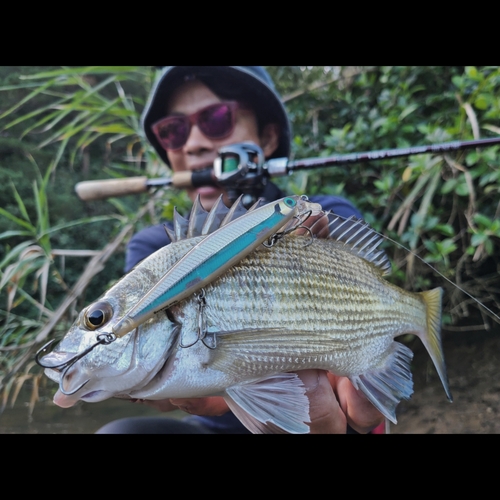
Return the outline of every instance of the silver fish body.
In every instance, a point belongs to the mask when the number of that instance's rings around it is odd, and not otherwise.
[[[294,371],[311,368],[324,369],[349,378],[386,417],[396,422],[395,409],[401,399],[407,399],[412,395],[411,350],[393,339],[407,333],[418,335],[428,350],[450,399],[440,335],[441,289],[413,294],[391,284],[382,276],[388,271],[388,263],[384,253],[376,249],[381,239],[361,222],[356,221],[343,232],[344,223],[331,226],[329,237],[323,239],[287,234],[269,247],[261,246],[195,294],[159,313],[110,345],[100,345],[72,366],[67,375],[67,391],[88,379],[88,384],[71,395],[57,393],[54,401],[61,406],[70,406],[80,399],[92,402],[111,397],[154,399],[222,395],[238,418],[253,432],[283,431],[297,433],[308,432],[308,400],[303,386]],[[99,300],[111,302],[121,311],[126,310],[180,259],[206,236],[189,236],[159,250],[140,264]],[[56,351],[45,357],[60,360],[86,347],[96,336],[82,328],[82,314]],[[60,373],[49,368],[45,374],[59,382]],[[126,296],[133,289],[134,297]]]

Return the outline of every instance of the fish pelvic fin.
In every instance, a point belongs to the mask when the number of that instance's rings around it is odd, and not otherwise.
[[[417,334],[428,352],[438,373],[448,399],[451,403],[453,400],[449,387],[441,336],[441,305],[443,289],[438,287],[432,290],[424,291],[419,293],[425,302],[427,309],[427,316],[426,320],[427,324],[426,332]]]
[[[413,382],[410,367],[410,363],[413,357],[413,352],[407,347],[400,342],[394,341],[391,347],[391,352],[385,359],[384,364],[366,373],[360,375],[349,377],[356,389],[361,390],[373,405],[388,419],[393,423],[397,424],[395,409],[402,399],[410,399],[413,392]]]
[[[310,428],[305,422],[310,422],[309,415],[309,401],[305,392],[305,387],[296,373],[281,373],[248,384],[227,388],[224,397],[229,407],[240,421],[253,433],[288,433],[297,434],[309,433]]]

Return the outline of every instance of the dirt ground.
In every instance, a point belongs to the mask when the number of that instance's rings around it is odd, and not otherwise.
[[[414,376],[414,393],[410,401],[400,403],[397,413],[399,424],[390,426],[390,433],[396,434],[500,434],[500,329],[496,324],[494,331],[487,332],[483,331],[443,331],[443,343],[450,387],[454,402],[449,403],[437,374],[428,355],[418,339],[409,346],[415,353],[412,371]]]

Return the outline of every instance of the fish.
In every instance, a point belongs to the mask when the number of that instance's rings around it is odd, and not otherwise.
[[[442,288],[417,293],[404,290],[386,280],[392,266],[386,254],[379,247],[384,238],[362,221],[353,217],[346,219],[326,212],[304,235],[294,230],[300,223],[284,228],[194,293],[158,311],[131,331],[107,345],[99,345],[62,371],[56,367],[92,347],[99,329],[88,324],[96,311],[107,317],[102,323],[108,329],[125,315],[189,252],[195,252],[207,237],[204,232],[209,224],[214,233],[226,225],[219,203],[209,212],[198,211],[190,216],[191,223],[176,214],[170,244],[145,259],[93,304],[83,310],[58,347],[41,359],[46,375],[60,385],[53,402],[62,407],[72,407],[77,401],[98,402],[110,397],[152,400],[222,396],[232,411],[248,429],[255,433],[280,432],[309,433],[309,404],[305,388],[295,372],[306,369],[322,369],[348,378],[388,420],[397,424],[396,409],[401,400],[410,398],[413,392],[411,368],[412,350],[395,338],[409,333],[418,336],[427,350],[439,375],[448,399],[452,402],[440,333]],[[251,216],[253,209],[238,216],[243,221]]]

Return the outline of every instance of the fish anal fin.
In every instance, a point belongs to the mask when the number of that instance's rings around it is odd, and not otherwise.
[[[394,341],[391,347],[391,353],[385,359],[384,364],[363,374],[350,377],[350,380],[357,389],[361,390],[370,401],[385,417],[395,424],[397,423],[396,414],[396,407],[402,399],[410,399],[413,392],[413,382],[410,367],[410,363],[413,357],[413,352],[407,347],[400,342]]]
[[[305,423],[309,421],[309,401],[305,393],[305,387],[296,373],[280,373],[252,383],[228,388],[224,397],[228,405],[238,419],[253,433],[309,433],[309,426]]]

